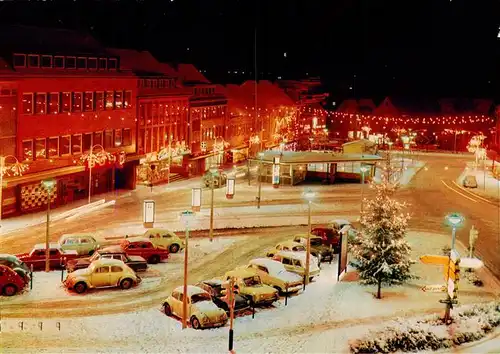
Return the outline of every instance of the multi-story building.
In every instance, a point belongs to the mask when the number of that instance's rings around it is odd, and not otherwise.
[[[182,82],[183,86],[192,90],[192,94],[189,100],[189,123],[188,136],[189,148],[193,156],[189,164],[190,168],[190,173],[195,174],[203,173],[209,169],[211,165],[220,165],[226,162],[226,149],[228,148],[226,128],[227,112],[227,99],[220,90],[217,90],[217,85],[213,84],[207,79],[191,64],[180,64],[175,68]]]
[[[34,211],[46,207],[48,194],[41,186],[41,180],[53,178],[58,182],[51,195],[52,204],[56,206],[87,197],[91,184],[93,194],[109,191],[115,188],[135,188],[134,161],[129,161],[136,150],[136,79],[132,73],[121,70],[119,57],[113,56],[91,37],[67,30],[53,30],[16,26],[0,30],[1,66],[0,75],[0,152],[8,168],[18,160],[28,169],[21,176],[3,175],[2,214],[6,216]],[[104,150],[118,158],[116,163],[107,160],[92,169],[92,181],[86,169],[90,150],[94,156]]]
[[[140,52],[126,49],[109,49],[110,52],[120,57],[122,67],[132,71],[138,77],[137,88],[137,152],[141,162],[137,167],[137,178],[139,182],[148,183],[156,183],[166,181],[170,181],[171,173],[177,173],[184,174],[188,172],[184,156],[190,153],[188,114],[189,98],[192,94],[191,90],[181,86],[176,71],[167,64],[158,62],[151,53],[144,51]]]

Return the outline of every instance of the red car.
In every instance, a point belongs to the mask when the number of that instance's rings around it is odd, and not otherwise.
[[[148,263],[155,264],[160,262],[160,261],[168,259],[169,255],[169,251],[166,249],[157,247],[151,242],[147,239],[143,238],[136,238],[132,239],[126,239],[121,241],[120,245],[124,251],[129,255],[140,256],[147,260]]]
[[[8,296],[12,296],[19,292],[25,287],[26,283],[22,277],[10,268],[4,265],[0,265],[0,291],[3,295]]]
[[[311,230],[311,234],[321,237],[323,245],[327,246],[331,245],[334,250],[335,253],[338,253],[340,248],[340,236],[337,230],[327,227],[316,227]]]
[[[78,254],[77,251],[71,250],[64,250],[60,248],[59,244],[55,243],[51,243],[49,246],[49,255],[50,269],[56,269],[61,268],[65,266],[67,260],[78,258]],[[33,266],[33,270],[43,270],[45,267],[45,244],[36,244],[31,252],[17,255],[18,259],[23,262],[29,267]]]

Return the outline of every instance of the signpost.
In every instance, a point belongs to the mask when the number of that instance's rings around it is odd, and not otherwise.
[[[422,290],[425,292],[445,292],[446,290],[446,286],[444,285],[437,284],[435,285],[426,285],[422,287]]]
[[[145,228],[152,228],[154,224],[155,220],[155,201],[151,200],[144,200],[143,205],[143,224]]]
[[[192,188],[192,211],[195,212],[199,212],[201,209],[202,188]]]
[[[273,162],[272,178],[272,182],[273,188],[278,188],[280,183],[280,164],[279,166],[280,161],[280,157],[274,157]]]
[[[341,239],[340,252],[338,258],[339,258],[338,269],[338,280],[339,282],[345,273],[346,273],[347,269],[347,247],[348,243],[347,232],[343,232],[345,233],[341,233]]]
[[[235,178],[233,177],[231,177],[227,179],[226,190],[226,198],[229,199],[233,199],[235,192]]]

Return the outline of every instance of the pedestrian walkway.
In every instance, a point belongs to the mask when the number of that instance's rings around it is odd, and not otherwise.
[[[500,181],[493,176],[492,169],[495,164],[495,167],[498,163],[491,160],[486,160],[483,168],[482,162],[476,169],[474,161],[468,162],[465,169],[456,181],[458,185],[463,186],[463,182],[466,176],[475,176],[477,183],[477,188],[468,188],[467,190],[481,196],[489,199],[495,202],[500,202]]]

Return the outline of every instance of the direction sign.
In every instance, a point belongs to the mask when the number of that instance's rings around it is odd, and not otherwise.
[[[447,265],[449,261],[449,257],[448,256],[434,255],[424,255],[419,258],[422,263],[426,264],[443,265]]]
[[[427,285],[421,288],[425,292],[446,292],[446,287],[447,286],[438,284],[436,285]]]
[[[453,299],[455,296],[454,289],[455,291],[455,285],[454,281],[450,278],[448,280],[448,284],[447,291],[449,296]]]

